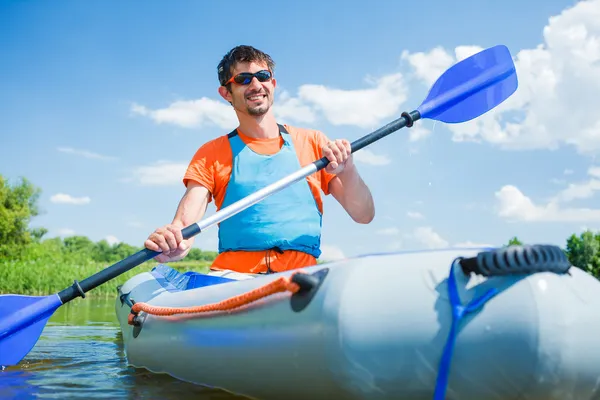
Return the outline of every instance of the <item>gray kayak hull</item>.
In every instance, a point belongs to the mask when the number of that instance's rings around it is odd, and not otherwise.
[[[214,303],[259,287],[281,276],[290,276],[293,271],[185,290],[176,290],[157,273],[140,273],[121,286],[115,305],[128,361],[131,365],[197,384],[215,387],[257,399],[433,399],[439,367],[452,323],[452,310],[448,293],[448,278],[451,264],[459,257],[473,257],[482,249],[446,249],[448,250],[372,255],[304,268],[305,273],[328,272],[308,305],[300,311],[293,311],[289,292],[276,294],[236,311],[193,315],[157,316],[141,312],[139,328],[128,324],[131,300],[157,306],[186,307]],[[457,269],[454,273],[461,302],[465,304],[494,287],[499,292],[477,311],[465,316],[457,330],[444,398],[465,400],[508,399],[592,399],[597,396],[600,377],[600,282],[578,268],[570,268],[568,275],[546,272],[485,278],[478,275],[467,276]]]

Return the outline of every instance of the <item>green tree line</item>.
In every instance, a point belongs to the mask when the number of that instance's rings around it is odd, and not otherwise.
[[[582,269],[600,280],[600,232],[594,232],[590,230],[586,230],[578,235],[572,233],[566,240],[566,244],[563,249],[569,260],[572,265]],[[512,237],[506,245],[520,245],[524,244],[516,237]]]
[[[76,254],[93,261],[112,263],[124,258],[142,249],[125,243],[119,243],[111,245],[105,240],[94,242],[85,236],[71,236],[64,239],[58,238],[42,240],[43,236],[48,232],[46,228],[29,228],[30,220],[39,214],[39,209],[37,203],[41,191],[25,178],[21,178],[19,182],[11,186],[0,174],[0,258],[11,258],[18,259],[30,251],[35,249],[39,250],[41,246],[30,246],[34,244],[42,244],[42,249],[46,246],[55,251],[60,251],[66,254]],[[212,261],[216,256],[216,252],[206,252],[194,247],[188,254],[186,260],[199,261]]]
[[[109,244],[105,239],[95,242],[85,236],[79,235],[64,238],[57,237],[44,239],[48,232],[46,228],[30,228],[31,219],[41,214],[37,202],[41,191],[25,178],[21,178],[12,185],[0,174],[0,293],[39,294],[46,294],[62,290],[76,279],[81,280],[139,251],[142,247],[123,243]],[[184,260],[169,264],[179,270],[187,270],[206,271],[216,256],[216,252],[193,248]],[[94,290],[93,294],[114,293],[114,287],[139,272],[151,269],[158,262],[151,260],[115,279],[114,284],[102,285]]]
[[[41,190],[23,177],[12,185],[0,174],[0,293],[15,292],[22,293],[53,292],[62,289],[72,283],[73,279],[82,279],[142,249],[125,243],[110,244],[105,240],[94,242],[85,236],[59,237],[44,239],[48,231],[44,228],[31,228],[30,223],[40,212],[37,204]],[[564,251],[573,265],[586,271],[598,278],[600,277],[600,234],[588,230],[578,235],[573,234],[566,239]],[[184,261],[170,264],[181,270],[191,269],[198,270],[206,269],[216,256],[216,252],[204,251],[194,247]],[[116,279],[119,283],[141,271],[136,268]],[[513,237],[505,245],[518,245],[523,244],[517,237]],[[109,285],[107,289],[102,289],[103,285],[95,291],[112,291],[115,285]],[[151,260],[144,264],[147,270],[157,263]]]

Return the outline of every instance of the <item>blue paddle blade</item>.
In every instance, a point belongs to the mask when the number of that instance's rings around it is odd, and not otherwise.
[[[457,123],[469,121],[487,112],[500,104],[514,93],[518,86],[518,81],[514,63],[507,47],[503,45],[498,45],[482,51],[469,57],[454,65],[443,73],[432,87],[426,98],[418,108],[421,118],[433,119],[448,123]]]
[[[52,315],[56,309],[62,305],[60,298],[56,294],[49,296],[42,296],[0,295],[0,366],[9,366],[18,364],[24,358],[37,342],[44,328],[47,321]]]

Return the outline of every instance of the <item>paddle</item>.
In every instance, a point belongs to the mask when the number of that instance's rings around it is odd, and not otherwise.
[[[498,105],[514,93],[518,85],[516,73],[512,58],[507,48],[501,45],[482,51],[456,64],[444,72],[433,85],[426,98],[417,109],[409,113],[403,112],[400,118],[357,140],[351,144],[352,153],[404,127],[411,127],[415,121],[425,118],[451,123],[464,122],[480,116]],[[0,295],[0,366],[16,365],[31,350],[37,341],[47,321],[56,309],[79,296],[85,297],[85,293],[161,253],[144,249],[79,282],[75,280],[73,285],[53,295],[39,296]],[[187,239],[216,224],[240,212],[276,192],[326,167],[329,161],[324,157],[292,174],[220,210],[211,217],[182,229],[183,238]]]

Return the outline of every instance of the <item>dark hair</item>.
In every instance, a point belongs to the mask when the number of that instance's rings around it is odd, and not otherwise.
[[[269,55],[251,46],[245,45],[240,45],[235,47],[225,54],[225,55],[219,63],[217,67],[219,83],[222,85],[230,79],[232,75],[232,70],[236,63],[245,62],[261,62],[266,63],[270,71],[274,74],[275,64]]]

